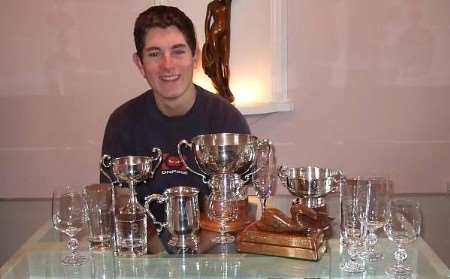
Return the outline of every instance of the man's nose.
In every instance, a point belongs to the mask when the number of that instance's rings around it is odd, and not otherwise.
[[[162,60],[161,65],[162,63],[162,67],[167,68],[169,68],[173,66],[173,61],[174,63],[173,59],[170,54],[164,54]]]

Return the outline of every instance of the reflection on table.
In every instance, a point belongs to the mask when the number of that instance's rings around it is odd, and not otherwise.
[[[200,246],[198,251],[180,251],[166,244],[169,236],[166,231],[159,236],[154,236],[149,239],[150,245],[149,254],[143,257],[135,258],[115,257],[111,251],[99,252],[88,252],[86,237],[81,239],[81,253],[89,257],[89,262],[83,266],[75,267],[65,267],[60,262],[61,258],[68,253],[64,237],[51,228],[50,224],[44,224],[0,270],[1,278],[349,278],[348,274],[343,273],[338,267],[344,255],[337,238],[328,239],[328,251],[318,262],[278,257],[241,253],[236,252],[233,245],[218,245],[212,242],[215,232],[200,230]],[[420,238],[408,248],[409,262],[415,269],[416,278],[448,278],[448,268],[423,239]],[[394,245],[385,238],[381,238],[380,243],[384,249],[384,258],[381,262],[370,265],[363,278],[384,278],[384,269],[391,262]]]

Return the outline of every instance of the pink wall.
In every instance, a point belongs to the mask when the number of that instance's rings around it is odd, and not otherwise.
[[[450,179],[450,110],[446,109],[450,101],[450,2],[446,0],[362,1],[332,1],[288,0],[288,80],[289,97],[295,105],[295,111],[247,117],[255,135],[273,139],[278,149],[278,162],[293,166],[316,165],[340,168],[351,175],[371,173],[388,174],[396,181],[397,192],[444,192]],[[146,89],[146,85],[131,62],[133,47],[131,30],[135,17],[147,4],[129,1],[125,10],[122,1],[99,0],[93,1],[24,1],[4,0],[0,12],[0,126],[2,131],[0,139],[0,197],[48,197],[51,188],[65,183],[82,185],[96,181],[102,136],[107,117],[115,107]]]
[[[275,114],[263,118],[251,117],[253,132],[261,136],[272,138],[278,145],[279,161],[295,166],[313,164],[324,166],[338,167],[352,175],[376,173],[391,175],[399,192],[446,192],[446,183],[450,183],[450,37],[450,1],[441,0],[425,1],[412,0],[398,1],[319,1],[297,0],[288,2],[288,78],[289,96],[295,104],[295,112]]]

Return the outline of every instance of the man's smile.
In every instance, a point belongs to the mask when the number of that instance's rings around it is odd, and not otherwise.
[[[160,76],[160,79],[163,81],[175,81],[179,79],[181,75],[177,74],[170,74],[168,75],[164,75]]]

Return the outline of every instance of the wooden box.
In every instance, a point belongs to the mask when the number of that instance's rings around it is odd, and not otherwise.
[[[259,230],[256,225],[256,222],[254,222],[241,231],[236,240],[236,247],[237,251],[241,252],[259,254],[265,255],[278,256],[316,261],[320,260],[326,251],[327,243],[324,234],[320,229],[307,236],[294,233],[279,233],[263,231]]]

